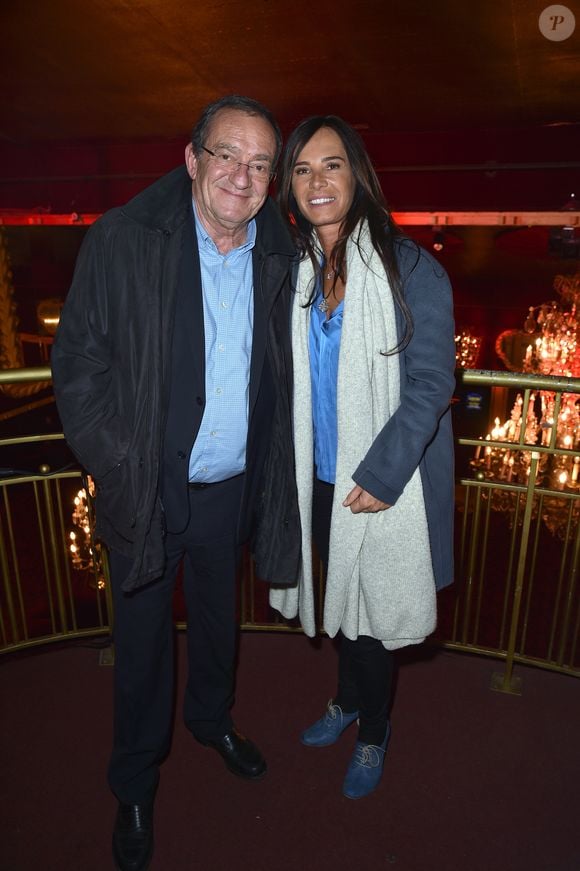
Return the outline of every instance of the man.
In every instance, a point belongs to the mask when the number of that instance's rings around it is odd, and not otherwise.
[[[169,748],[172,717],[173,671],[172,593],[177,568],[184,556],[184,588],[188,614],[187,642],[189,671],[184,707],[185,723],[199,742],[218,751],[232,774],[259,780],[267,766],[258,748],[235,730],[232,719],[235,635],[235,580],[240,542],[248,538],[262,496],[259,485],[275,416],[277,431],[290,433],[288,343],[289,271],[294,249],[267,191],[281,147],[280,131],[270,112],[252,99],[230,95],[204,109],[185,151],[185,165],[157,181],[125,206],[109,211],[92,227],[81,250],[51,355],[55,394],[66,437],[76,456],[97,482],[97,534],[108,546],[115,614],[115,724],[108,781],[119,802],[113,837],[113,852],[117,869],[135,871],[148,867],[153,851],[153,805],[161,761]],[[297,515],[279,518],[283,536],[296,529]],[[288,583],[294,581],[298,552],[286,565]]]

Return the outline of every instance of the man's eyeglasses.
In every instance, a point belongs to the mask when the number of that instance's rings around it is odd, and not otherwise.
[[[256,160],[247,163],[237,160],[231,153],[224,149],[219,149],[215,152],[203,146],[200,147],[214,160],[215,164],[228,173],[237,172],[241,166],[246,167],[250,176],[254,181],[258,181],[264,183],[268,183],[275,178],[276,173],[272,171],[271,164],[266,161]]]

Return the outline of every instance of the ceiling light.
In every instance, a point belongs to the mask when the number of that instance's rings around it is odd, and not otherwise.
[[[433,228],[433,239],[432,246],[434,251],[438,253],[442,251],[444,247],[445,240],[443,230]]]

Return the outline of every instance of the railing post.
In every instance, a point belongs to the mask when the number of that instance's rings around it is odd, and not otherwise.
[[[46,478],[42,483],[44,495],[49,538],[57,600],[61,627],[63,634],[67,634],[69,630],[68,619],[63,589],[63,582],[57,537],[55,517],[51,498],[50,479]]]
[[[474,510],[474,514],[472,524],[472,535],[470,543],[466,583],[466,588],[462,626],[461,640],[463,644],[468,644],[469,624],[471,613],[471,604],[476,568],[476,563],[479,544],[479,527],[481,511],[481,488],[478,486]]]
[[[530,471],[527,489],[517,570],[513,599],[511,624],[505,662],[506,666],[503,676],[499,673],[493,673],[491,683],[492,689],[508,693],[521,694],[521,678],[513,676],[513,668],[516,642],[519,625],[519,618],[527,557],[527,551],[533,510],[534,492],[536,483],[538,463],[540,456],[539,452],[531,451]]]
[[[0,568],[2,573],[4,593],[8,615],[10,629],[12,634],[12,643],[16,643],[20,637],[16,612],[11,586],[9,581],[10,575],[8,554],[0,517]],[[6,493],[4,492],[4,497],[6,500]],[[3,643],[7,643],[7,638]]]

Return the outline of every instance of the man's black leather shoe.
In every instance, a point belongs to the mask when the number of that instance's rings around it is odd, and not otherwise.
[[[249,779],[258,780],[264,776],[267,768],[266,761],[254,743],[240,734],[235,729],[218,739],[200,742],[207,746],[213,748],[221,755],[229,771],[238,776]]]
[[[153,803],[147,804],[129,804],[119,803],[113,835],[113,857],[117,871],[147,871],[153,854]]]

